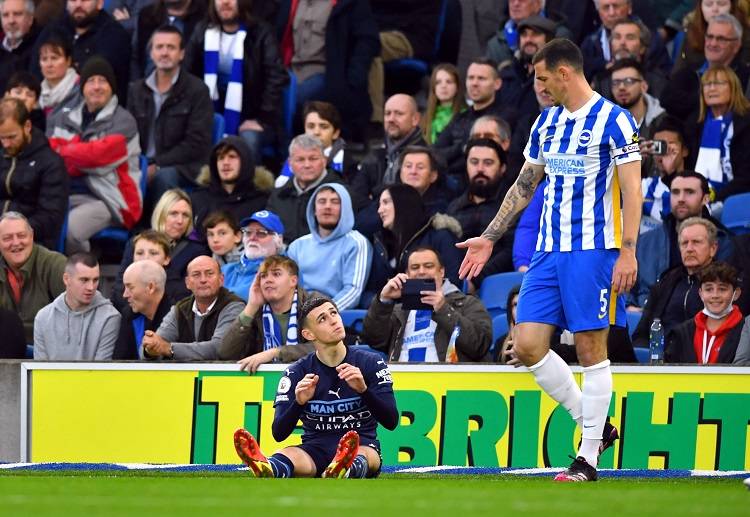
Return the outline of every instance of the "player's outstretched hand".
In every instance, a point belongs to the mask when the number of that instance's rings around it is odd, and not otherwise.
[[[459,278],[463,279],[467,278],[470,279],[479,275],[483,267],[490,258],[494,244],[489,239],[482,237],[475,237],[456,244],[457,248],[468,249],[459,269]]]
[[[339,378],[345,381],[352,389],[358,393],[363,393],[367,388],[360,369],[347,363],[342,363],[336,367]]]
[[[635,284],[637,276],[637,260],[634,252],[622,250],[613,268],[612,283],[612,288],[614,292],[619,294],[626,293],[632,289]]]
[[[295,388],[295,397],[298,404],[303,405],[307,403],[314,395],[317,384],[319,380],[319,376],[315,374],[306,374],[305,377],[298,382]]]

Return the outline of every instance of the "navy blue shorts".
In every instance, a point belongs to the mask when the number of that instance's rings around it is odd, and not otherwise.
[[[323,441],[309,442],[296,446],[308,454],[312,459],[315,465],[316,471],[315,477],[320,477],[324,471],[332,461],[336,453],[336,449],[338,444],[338,440],[331,445],[329,441]],[[382,467],[382,458],[379,441],[361,438],[360,448],[368,446],[374,449],[378,454],[381,460]],[[377,472],[372,475],[366,477],[377,477],[382,469],[379,467]]]
[[[519,297],[517,311],[517,323],[529,322],[551,324],[575,333],[584,331],[605,329],[611,325],[625,326],[626,318],[624,296],[615,296],[611,290],[612,274],[614,265],[619,255],[619,249],[600,250],[599,249],[564,252],[534,252],[529,268],[524,275]]]

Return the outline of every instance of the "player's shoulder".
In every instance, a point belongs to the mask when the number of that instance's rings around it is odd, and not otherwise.
[[[362,366],[373,367],[387,367],[384,357],[378,353],[363,347],[349,347],[347,351],[346,361],[361,368]]]

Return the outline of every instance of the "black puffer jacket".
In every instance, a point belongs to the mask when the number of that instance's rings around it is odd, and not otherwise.
[[[182,71],[161,108],[154,124],[155,137],[155,164],[161,167],[174,167],[189,181],[194,181],[210,152],[213,120],[213,107],[209,96],[208,89],[202,81],[186,72]],[[145,154],[148,150],[150,135],[155,109],[153,91],[146,84],[145,79],[132,83],[129,92],[127,108],[136,119],[141,148]]]
[[[56,249],[57,242],[68,207],[69,177],[61,157],[50,148],[47,139],[40,130],[33,128],[30,142],[16,157],[7,156],[4,152],[0,158],[0,212],[17,211],[26,216],[34,231],[35,241],[52,250]]]

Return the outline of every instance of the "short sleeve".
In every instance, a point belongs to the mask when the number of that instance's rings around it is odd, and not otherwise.
[[[537,165],[545,165],[546,162],[543,153],[543,148],[541,145],[541,129],[549,114],[549,109],[546,109],[539,115],[533,125],[523,154],[526,160],[530,163]]]
[[[610,148],[615,165],[620,165],[635,161],[640,161],[641,157],[639,147],[639,132],[632,115],[623,109],[616,117],[610,129]]]

